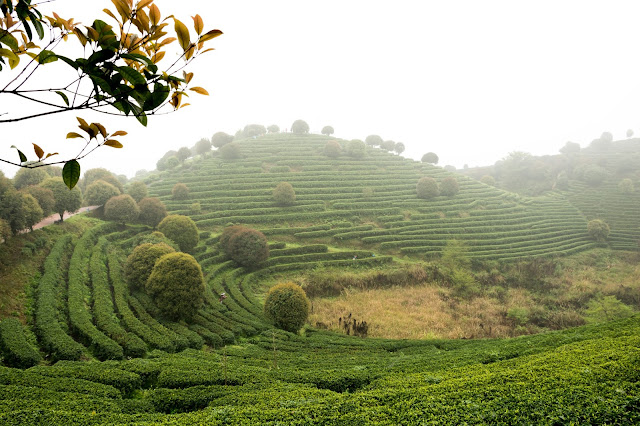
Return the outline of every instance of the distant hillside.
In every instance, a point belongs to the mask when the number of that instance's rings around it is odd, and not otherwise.
[[[225,161],[216,153],[205,158],[196,158],[175,169],[147,176],[151,194],[161,198],[171,212],[190,215],[201,229],[218,231],[230,223],[246,223],[260,229],[271,238],[304,243],[319,242],[362,247],[382,253],[429,257],[439,254],[448,240],[455,239],[463,241],[469,246],[471,258],[504,260],[574,253],[597,246],[587,233],[587,217],[573,199],[558,192],[536,197],[521,196],[482,183],[475,179],[394,155],[378,148],[367,147],[363,158],[355,158],[346,154],[347,141],[316,135],[272,134],[236,142],[243,158]],[[421,199],[416,196],[416,183],[423,176],[434,178],[439,182],[448,177],[456,178],[461,189],[456,195]],[[278,207],[273,200],[272,191],[279,182],[289,182],[297,194],[293,206]],[[337,140],[344,148],[339,158],[330,158],[323,153],[328,140]],[[191,191],[187,200],[172,200],[171,192],[175,183],[184,183]],[[635,231],[616,229],[614,239],[621,247],[635,236]]]

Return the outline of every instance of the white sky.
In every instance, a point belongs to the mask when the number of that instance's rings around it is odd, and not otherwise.
[[[611,131],[616,139],[622,139],[629,128],[640,134],[640,36],[638,32],[640,1],[559,1],[473,0],[457,1],[395,0],[268,0],[183,1],[155,0],[164,15],[173,14],[190,26],[195,12],[203,17],[206,29],[217,28],[226,33],[209,44],[217,49],[197,59],[194,83],[206,88],[212,96],[192,95],[191,106],[170,115],[150,119],[146,129],[133,120],[83,114],[87,119],[104,123],[111,132],[120,128],[130,133],[119,140],[126,146],[122,151],[104,147],[81,162],[83,170],[99,166],[131,176],[139,169],[152,169],[165,151],[189,145],[220,130],[231,134],[250,122],[288,128],[295,119],[304,119],[317,134],[324,125],[333,125],[336,137],[364,139],[369,133],[406,144],[404,156],[417,159],[430,150],[440,155],[440,165],[475,166],[492,164],[512,151],[525,151],[537,155],[554,154],[569,140],[585,146],[604,131]],[[32,158],[31,141],[40,144],[47,151],[78,152],[80,142],[64,139],[67,132],[76,130],[75,113],[0,125],[0,158],[18,157],[8,146],[16,144]],[[112,5],[109,1],[57,0],[49,6],[63,17],[75,16],[88,25],[94,18],[109,20],[101,10]],[[0,95],[0,113],[19,108],[11,97]],[[9,176],[15,174],[15,167],[0,164],[0,168]],[[0,72],[0,86],[9,77]],[[49,78],[46,72],[37,79]]]

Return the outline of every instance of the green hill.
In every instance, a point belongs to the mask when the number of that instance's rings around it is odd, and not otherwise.
[[[61,225],[12,239],[2,250],[13,255],[5,276],[26,281],[23,322],[10,317],[0,322],[0,424],[431,424],[634,424],[640,421],[638,379],[640,317],[509,339],[399,340],[355,337],[307,327],[300,335],[277,330],[263,318],[262,300],[266,285],[309,272],[374,273],[383,278],[407,265],[416,266],[425,277],[444,273],[437,261],[425,267],[415,259],[437,259],[452,239],[464,242],[476,267],[511,265],[525,278],[513,286],[521,298],[525,288],[539,286],[538,291],[554,298],[564,287],[526,274],[527,269],[554,270],[556,265],[545,260],[598,247],[586,234],[591,202],[576,180],[568,188],[537,197],[521,196],[483,184],[473,179],[368,147],[362,159],[343,154],[335,160],[323,154],[328,137],[284,134],[235,142],[240,148],[241,158],[226,161],[217,153],[147,177],[150,195],[160,196],[171,212],[191,215],[200,229],[200,242],[192,252],[205,271],[205,303],[190,322],[165,320],[147,294],[129,289],[121,268],[131,250],[142,242],[153,240],[150,228],[76,217]],[[230,223],[250,224],[269,236],[270,257],[249,270],[226,258],[218,244],[219,232]],[[441,180],[455,176],[461,189],[456,195],[422,199],[416,197],[416,181],[425,176]],[[289,182],[297,193],[294,205],[277,206],[271,193],[279,182]],[[632,220],[618,221],[612,246],[622,248],[635,237]],[[482,291],[493,292],[500,303],[506,303],[511,280],[498,285],[482,285]],[[589,294],[583,286],[556,303],[572,306]],[[179,182],[189,187],[189,199],[174,201],[171,190]],[[29,271],[17,268],[16,256],[29,257]],[[455,308],[462,296],[444,292]],[[485,271],[487,282],[500,277],[493,269]],[[506,319],[518,322],[521,311]]]

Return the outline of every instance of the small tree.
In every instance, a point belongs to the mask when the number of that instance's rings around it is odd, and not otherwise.
[[[239,145],[236,143],[229,143],[220,148],[219,151],[221,158],[225,160],[232,160],[241,158],[242,154]]]
[[[188,158],[192,156],[191,150],[187,147],[182,147],[177,151],[177,156],[178,160],[182,163]]]
[[[366,147],[364,142],[360,140],[354,139],[349,142],[347,146],[347,154],[352,157],[358,159],[364,158],[366,150]]]
[[[380,148],[386,151],[390,151],[394,150],[396,144],[394,141],[390,140],[385,140],[387,141],[383,141],[380,145]]]
[[[603,295],[599,295],[588,302],[585,312],[585,318],[588,323],[595,323],[615,320],[616,319],[628,318],[634,314],[633,309],[612,295],[605,296]]]
[[[382,145],[383,141],[383,140],[380,136],[376,135],[370,135],[365,138],[365,141],[366,145],[374,147]]]
[[[178,244],[178,245],[182,251],[187,252],[193,249],[198,244],[199,238],[198,228],[191,218],[181,215],[174,215],[176,214],[165,217],[158,225],[158,230],[171,240]]]
[[[234,233],[229,239],[227,245],[227,255],[233,260],[245,267],[255,267],[268,258],[269,254],[268,244],[265,236],[259,231],[250,228],[246,228]]]
[[[634,185],[632,180],[628,178],[624,178],[626,179],[623,179],[619,182],[618,187],[621,192],[625,194],[629,194],[634,192]]]
[[[496,182],[494,177],[491,175],[484,175],[480,180],[480,182],[490,186],[495,186]]]
[[[303,289],[297,284],[289,282],[278,284],[270,289],[266,297],[264,308],[265,317],[273,323],[277,327],[290,332],[296,333],[300,330],[307,320],[310,309],[310,303]]]
[[[331,158],[335,158],[339,157],[342,151],[342,147],[341,147],[340,143],[334,140],[329,140],[325,145],[324,150],[324,154],[329,157]]]
[[[204,302],[205,285],[201,268],[197,261],[189,254],[177,252],[163,255],[156,262],[145,286],[147,293],[151,296],[162,313],[166,316],[174,320],[182,319],[189,320],[195,315]]]
[[[452,196],[456,195],[459,191],[459,185],[457,179],[454,177],[447,177],[441,181],[439,188],[440,190],[440,194],[446,196]]]
[[[124,224],[128,222],[135,222],[139,215],[140,211],[138,206],[134,199],[129,194],[123,194],[110,198],[104,206],[104,215],[106,219]]]
[[[405,150],[405,145],[401,142],[399,142],[395,144],[394,150],[398,155],[402,154]]]
[[[279,133],[280,129],[277,125],[274,124],[267,127],[267,131],[270,133]]]
[[[212,136],[211,141],[212,146],[216,148],[220,148],[223,146],[232,142],[234,138],[233,136],[228,134],[224,132],[217,132]]]
[[[594,164],[590,164],[592,165],[588,165],[584,168],[582,176],[584,181],[591,186],[595,186],[599,185],[604,182],[607,176],[607,171],[603,168]]]
[[[166,254],[176,252],[173,248],[166,244],[162,243],[152,244],[146,243],[136,246],[128,257],[123,267],[123,273],[130,287],[135,290],[139,289],[143,290],[157,260]]]
[[[194,146],[194,150],[196,154],[204,156],[207,153],[211,151],[211,147],[212,147],[211,143],[208,139],[204,138],[201,138]]]
[[[189,190],[187,186],[185,184],[181,183],[177,183],[173,186],[172,191],[172,199],[177,200],[185,200],[189,198]]]
[[[231,237],[240,232],[248,229],[250,229],[242,225],[233,225],[225,228],[219,238],[219,244],[221,248],[227,255],[230,251],[229,240],[230,242]]]
[[[17,191],[12,187],[11,187],[5,191],[0,200],[0,218],[4,219],[10,228],[12,234],[14,235],[26,228],[26,212],[23,203],[24,201],[23,194]]]
[[[50,189],[45,188],[41,186],[28,186],[24,188],[23,187],[22,191],[33,196],[38,202],[43,211],[43,216],[48,216],[54,212],[55,201],[53,193]]]
[[[309,125],[303,120],[297,120],[292,123],[291,129],[292,133],[299,134],[308,134],[309,132]]]
[[[250,124],[245,126],[241,133],[240,138],[254,138],[266,134],[267,130],[263,125],[257,124]]]
[[[130,183],[128,187],[126,192],[137,202],[148,196],[148,191],[147,186],[144,182],[140,181],[135,181]]]
[[[273,198],[278,205],[283,206],[290,206],[294,204],[296,198],[295,191],[291,184],[287,182],[280,182],[273,191]]]
[[[102,180],[116,187],[121,195],[121,193],[125,192],[122,184],[113,173],[103,168],[95,168],[87,171],[85,173],[82,180],[79,183],[80,189],[84,192],[88,187],[92,183],[98,180]]]
[[[588,222],[588,228],[587,228],[589,235],[593,238],[598,242],[606,242],[608,236],[610,232],[610,229],[608,224],[602,220],[598,219],[595,219]]]
[[[333,134],[334,134],[334,128],[331,126],[326,126],[322,128],[321,132],[323,135],[330,136]]]
[[[577,143],[568,141],[559,151],[563,154],[567,155],[572,154],[577,154],[579,153],[581,148],[579,144]]]
[[[433,178],[429,177],[424,177],[418,180],[416,188],[417,195],[419,198],[426,199],[432,198],[439,195],[440,193],[437,181]]]
[[[50,177],[46,171],[45,172],[45,167],[40,167],[38,168],[22,168],[17,171],[13,179],[13,184],[16,189],[21,189],[27,186],[34,185],[38,185],[46,179]]]
[[[113,185],[102,180],[97,180],[90,184],[86,189],[84,198],[86,203],[89,205],[96,205],[100,206],[104,205],[107,201],[113,197],[120,195],[120,191]]]
[[[141,223],[155,228],[167,215],[166,207],[159,198],[153,197],[147,197],[139,201],[138,205],[140,212],[138,219]]]
[[[439,159],[439,158],[436,154],[432,152],[427,152],[429,153],[424,154],[421,160],[423,163],[436,164],[438,163]]]
[[[54,211],[60,215],[60,221],[62,221],[64,216],[64,211],[75,212],[82,206],[82,195],[79,189],[75,187],[70,191],[61,177],[54,178],[49,178],[40,185],[52,191],[55,200]]]

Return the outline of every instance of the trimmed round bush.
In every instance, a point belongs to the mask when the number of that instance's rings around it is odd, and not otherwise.
[[[446,196],[452,196],[456,195],[459,191],[459,185],[457,179],[454,177],[447,177],[441,181],[439,188],[440,190],[440,194]]]
[[[132,196],[136,202],[140,202],[144,198],[148,197],[148,191],[147,186],[144,182],[140,181],[133,181],[128,187],[126,193]]]
[[[432,152],[427,152],[429,153],[424,154],[422,158],[421,159],[422,162],[427,163],[433,164],[437,164],[439,160],[439,158],[436,154]]]
[[[324,148],[324,154],[329,157],[332,158],[336,158],[340,156],[342,149],[340,143],[334,140],[332,140],[327,142]]]
[[[324,135],[330,136],[331,135],[334,133],[334,128],[331,126],[326,126],[322,128],[321,133]]]
[[[310,129],[308,124],[303,120],[297,120],[292,123],[291,129],[292,133],[299,134],[308,134]]]
[[[267,239],[261,232],[250,228],[245,228],[233,234],[228,240],[226,252],[229,257],[240,265],[247,267],[253,267],[266,260],[269,256],[269,251]]]
[[[182,183],[178,183],[173,186],[172,191],[172,198],[175,200],[185,200],[189,198],[189,190],[187,186]]]
[[[433,178],[429,177],[422,177],[417,183],[416,187],[417,197],[425,199],[432,198],[439,195],[439,189],[437,181]]]
[[[173,248],[164,243],[150,244],[152,243],[145,243],[136,247],[128,257],[124,265],[123,270],[126,279],[132,289],[144,289],[147,280],[152,271],[155,264],[158,259],[166,254],[176,252]]]
[[[138,219],[141,223],[155,228],[167,215],[166,207],[159,198],[153,197],[147,197],[139,201],[138,205],[140,212]]]
[[[273,198],[278,205],[283,206],[290,206],[294,204],[296,198],[295,191],[291,184],[287,182],[280,182],[273,191]]]
[[[610,232],[610,229],[608,224],[602,220],[598,219],[595,219],[588,222],[588,227],[587,229],[590,236],[599,242],[605,242]]]
[[[177,252],[163,255],[156,262],[146,284],[146,291],[151,296],[162,313],[173,320],[182,319],[190,320],[203,304],[205,288],[203,274],[200,266],[193,256],[185,253]]]
[[[305,323],[308,317],[310,309],[310,303],[303,289],[297,284],[290,282],[278,284],[270,289],[266,297],[264,308],[265,317],[269,320],[277,327],[290,332],[297,333]]]
[[[383,143],[383,139],[378,135],[370,135],[365,138],[365,143],[370,146],[379,146]]]
[[[238,159],[242,156],[240,148],[236,143],[230,143],[223,146],[218,150],[222,159],[229,160]]]
[[[199,231],[194,221],[189,217],[181,215],[169,215],[162,220],[158,225],[158,230],[171,240],[178,244],[181,251],[189,251],[197,245],[199,240]]]
[[[87,187],[85,191],[84,198],[87,205],[96,205],[103,206],[107,201],[113,197],[120,195],[120,191],[113,185],[103,180],[96,180]]]
[[[107,201],[104,207],[104,215],[107,220],[124,223],[129,222],[133,222],[138,218],[140,211],[138,206],[134,199],[129,194],[123,194],[112,198]]]
[[[359,159],[364,157],[366,148],[365,144],[363,141],[355,139],[350,141],[347,146],[346,150],[348,155],[354,158],[358,158]]]
[[[229,253],[229,242],[232,236],[242,231],[250,229],[246,227],[241,225],[233,225],[225,228],[219,238],[219,242],[220,246],[225,253]]]

